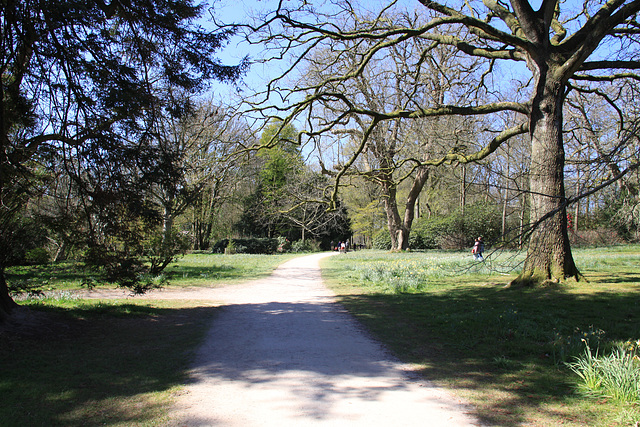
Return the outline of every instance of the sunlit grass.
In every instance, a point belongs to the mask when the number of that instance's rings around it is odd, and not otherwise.
[[[179,258],[166,269],[162,274],[164,278],[168,279],[168,287],[203,286],[213,286],[247,281],[267,276],[280,264],[301,254],[284,254],[264,255],[242,254],[229,255],[201,253],[197,254],[189,254]],[[16,289],[42,291],[46,293],[86,289],[85,283],[89,282],[98,287],[112,287],[112,285],[100,283],[99,278],[93,273],[82,268],[81,263],[66,262],[34,266],[18,266],[7,269],[7,278],[10,285]]]
[[[640,338],[640,272],[640,246],[573,250],[576,262],[589,281],[542,289],[511,289],[505,286],[517,273],[523,258],[522,253],[486,251],[486,262],[476,263],[470,253],[441,251],[398,253],[363,251],[334,256],[323,261],[323,274],[342,303],[401,359],[415,364],[426,377],[455,390],[476,405],[476,413],[491,425],[631,426],[640,420],[640,408],[600,396],[596,401],[581,394],[576,375],[564,364],[583,352],[583,340],[604,350]],[[47,298],[27,298],[19,303],[54,317],[33,338],[4,340],[0,346],[0,425],[135,425],[166,425],[170,403],[184,378],[184,370],[215,309],[193,301],[80,300],[74,293],[84,274],[65,265],[13,269],[12,276],[46,283],[52,290]],[[172,286],[213,286],[264,277],[292,255],[267,256],[194,254],[185,256],[167,270]]]
[[[252,280],[267,276],[282,263],[301,254],[275,254],[271,255],[239,254],[230,255],[218,254],[202,254],[190,254],[180,258],[177,262],[168,267],[165,272],[173,286],[195,286],[225,283],[233,283]]]
[[[381,251],[352,252],[340,257],[334,257],[333,262],[355,279],[375,287],[377,291],[389,293],[404,292],[404,293],[419,292],[427,288],[437,287],[447,283],[452,279],[456,280],[481,277],[488,278],[494,276],[500,280],[517,270],[523,259],[522,254],[505,251],[495,252],[489,255],[484,262],[475,261],[470,253],[439,251],[392,253]]]
[[[171,404],[185,380],[192,353],[197,347],[216,309],[211,302],[186,301],[120,300],[81,299],[76,291],[89,276],[76,263],[62,263],[43,266],[11,268],[9,272],[9,282],[21,281],[33,289],[45,293],[30,296],[27,292],[15,296],[21,305],[46,318],[31,325],[30,320],[22,334],[0,334],[0,426],[44,425],[49,426],[149,426],[168,425]],[[279,265],[296,255],[236,255],[192,254],[180,259],[165,272],[170,279],[169,287],[186,286],[217,286],[241,282],[267,276]]]

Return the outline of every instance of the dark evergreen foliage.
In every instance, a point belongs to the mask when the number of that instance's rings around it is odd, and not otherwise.
[[[233,243],[236,253],[257,254],[272,254],[276,253],[279,243],[277,238],[255,238],[237,239],[233,238]],[[214,244],[212,250],[213,253],[224,253],[226,248],[229,247],[230,239],[221,239]]]
[[[211,79],[226,81],[238,78],[247,64],[223,66],[215,55],[232,33],[231,29],[215,32],[197,26],[197,19],[206,9],[190,0],[8,0],[0,3],[0,69],[2,76],[0,88],[0,234],[5,235],[31,194],[36,194],[31,185],[39,165],[60,167],[71,176],[83,204],[91,209],[85,210],[90,242],[96,248],[107,240],[105,232],[121,242],[140,241],[133,235],[144,227],[127,228],[118,222],[125,218],[135,218],[134,223],[150,224],[157,216],[143,200],[142,190],[163,174],[161,155],[150,143],[158,111],[167,106],[161,94],[169,87],[177,87],[188,92],[203,90]],[[0,283],[1,310],[8,311],[13,305],[5,291],[4,283]],[[128,258],[114,266],[140,263]],[[5,260],[0,266],[0,277],[7,265]],[[94,253],[110,252],[104,247]],[[180,112],[175,105],[168,110]]]

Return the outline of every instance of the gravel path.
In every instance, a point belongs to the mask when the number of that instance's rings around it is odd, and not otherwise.
[[[481,424],[466,412],[467,408],[445,391],[422,381],[411,378],[410,370],[396,361],[361,329],[358,324],[335,300],[332,293],[322,285],[318,261],[331,253],[324,253],[294,259],[283,264],[268,278],[244,284],[197,293],[197,299],[210,298],[221,301],[225,306],[214,320],[205,342],[199,350],[191,374],[191,380],[178,399],[173,418],[176,426],[377,426],[468,426]]]

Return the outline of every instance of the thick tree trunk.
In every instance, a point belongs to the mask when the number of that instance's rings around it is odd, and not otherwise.
[[[562,107],[564,99],[564,86],[560,81],[554,80],[551,72],[541,72],[537,92],[533,101],[530,126],[531,132],[531,162],[530,175],[531,223],[534,227],[529,241],[527,255],[522,272],[513,284],[533,285],[548,281],[560,281],[572,276],[578,280],[580,276],[573,259],[568,236],[566,200],[564,184],[564,172],[565,156],[562,135]]]
[[[162,250],[166,249],[167,247],[171,245],[172,237],[174,216],[173,215],[171,205],[172,202],[167,202],[164,207],[163,221],[162,240]]]
[[[466,188],[467,190],[466,173],[467,171],[466,164],[462,164],[461,171],[460,195],[460,207],[462,215],[464,216],[464,212],[466,205]]]
[[[507,215],[509,199],[509,188],[510,184],[509,180],[510,176],[510,161],[506,161],[506,171],[505,175],[502,206],[501,225],[501,234],[503,241],[507,241],[506,235],[507,229]],[[507,144],[506,154],[508,159],[511,159],[509,147]]]

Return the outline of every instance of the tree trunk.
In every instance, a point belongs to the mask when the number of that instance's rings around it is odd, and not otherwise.
[[[466,164],[462,164],[461,174],[460,193],[460,203],[461,213],[464,217],[464,212],[466,204],[466,173],[467,171]]]
[[[502,208],[501,227],[501,234],[503,241],[506,241],[507,219],[507,215],[509,196],[509,189],[510,167],[510,162],[511,161],[507,160],[506,165],[506,171],[504,183],[503,202]],[[508,145],[506,155],[507,159],[511,159],[509,147]]]
[[[392,250],[397,251],[409,249],[409,241],[410,233],[415,213],[416,202],[428,177],[428,168],[424,167],[418,169],[405,203],[404,219],[400,217],[396,199],[397,194],[395,184],[388,182],[383,184],[384,204],[387,217],[389,231],[392,243]]]
[[[172,244],[172,236],[174,216],[173,215],[171,206],[172,202],[168,201],[164,207],[163,221],[162,240],[162,249],[165,250]]]
[[[388,228],[391,239],[391,251],[398,251],[404,249],[400,246],[405,242],[408,242],[408,230],[404,230],[398,209],[396,197],[397,196],[397,192],[395,184],[391,182],[386,181],[382,183],[383,202],[387,218]]]
[[[521,202],[521,206],[519,220],[518,246],[518,249],[522,249],[524,245],[525,222],[526,214],[526,208],[527,208],[526,204],[527,198],[524,193],[520,195]]]
[[[4,268],[0,267],[0,324],[9,316],[11,312],[14,308],[18,307],[18,305],[11,297],[9,293],[8,287],[5,276]]]
[[[409,249],[409,236],[415,216],[416,206],[419,196],[429,176],[429,169],[425,167],[422,167],[417,170],[413,183],[406,200],[405,207],[405,211],[403,225],[403,229],[407,230],[404,236],[402,249],[405,250]]]
[[[570,277],[581,278],[572,256],[567,228],[567,214],[564,181],[564,169],[565,157],[562,134],[562,107],[564,99],[564,84],[554,77],[551,71],[545,72],[543,68],[537,81],[538,89],[532,103],[532,109],[530,122],[531,142],[530,195],[531,201],[531,223],[534,227],[529,240],[527,254],[522,273],[514,280],[514,284],[531,285],[551,281],[557,282]]]

